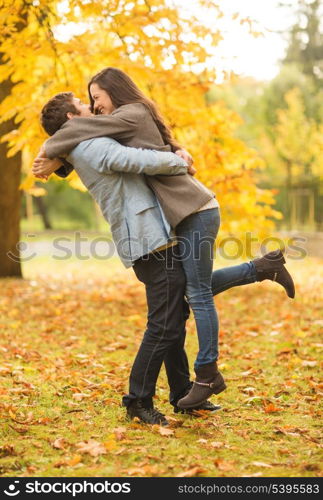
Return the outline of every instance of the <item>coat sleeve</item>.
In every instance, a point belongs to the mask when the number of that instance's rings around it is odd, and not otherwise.
[[[73,150],[68,158],[74,165],[82,167],[92,168],[103,174],[110,174],[114,172],[153,175],[182,175],[187,174],[187,165],[185,161],[177,155],[169,152],[163,152],[123,146],[116,141],[110,138],[96,138],[96,139],[85,141]]]
[[[55,158],[69,154],[80,142],[97,137],[110,137],[122,142],[130,140],[135,134],[139,124],[143,110],[136,105],[132,104],[122,106],[109,115],[102,115],[90,117],[75,117],[65,122],[61,128],[43,144],[48,158]]]
[[[62,164],[55,172],[56,175],[63,178],[67,177],[74,169],[73,165],[63,158],[58,158],[61,160]]]

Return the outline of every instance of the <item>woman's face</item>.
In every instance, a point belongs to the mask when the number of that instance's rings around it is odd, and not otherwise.
[[[115,109],[109,96],[106,91],[99,87],[98,83],[92,83],[90,86],[90,93],[92,98],[94,102],[94,114],[111,114]]]

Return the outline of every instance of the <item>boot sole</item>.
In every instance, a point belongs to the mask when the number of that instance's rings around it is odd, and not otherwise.
[[[188,405],[182,406],[183,405],[179,406],[178,404],[178,407],[182,410],[194,409],[194,407],[195,407],[206,402],[209,397],[213,394],[218,394],[224,391],[227,387],[225,383],[224,383],[218,387],[210,394],[203,400],[198,402],[199,403],[194,402],[194,405],[192,405],[186,406]]]
[[[166,422],[168,423],[161,423],[161,420],[159,423],[155,422],[156,423],[146,422],[139,417],[138,416],[134,416],[132,417],[127,414],[125,418],[129,423],[133,422],[135,418],[137,418],[136,423],[140,424],[141,425],[158,425],[164,427],[166,427],[170,425],[168,421]]]
[[[174,413],[177,414],[184,414],[192,416],[198,416],[198,412],[203,411],[203,412],[207,412],[207,414],[213,414],[218,411],[222,409],[222,407],[218,405],[212,410],[206,410],[198,409],[193,407],[191,408],[174,410]]]

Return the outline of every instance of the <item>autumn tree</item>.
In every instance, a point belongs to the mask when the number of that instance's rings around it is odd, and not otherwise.
[[[301,98],[299,89],[295,88],[287,93],[285,97],[287,108],[277,111],[278,122],[275,128],[276,132],[276,138],[275,145],[279,158],[286,164],[286,178],[291,185],[293,180],[302,181],[313,179],[315,177],[319,177],[323,178],[323,127],[316,124],[313,120],[307,119],[305,115],[304,104]]]
[[[215,191],[222,206],[222,231],[242,236],[247,230],[258,228],[258,236],[267,234],[274,227],[271,219],[281,215],[272,208],[274,201],[272,191],[256,188],[253,171],[263,164],[258,154],[234,135],[241,118],[220,103],[209,105],[204,96],[216,78],[216,68],[211,64],[210,51],[222,38],[216,22],[221,13],[218,5],[211,0],[199,0],[200,9],[205,9],[214,20],[214,29],[202,26],[194,16],[186,16],[175,6],[164,0],[105,0],[101,1],[71,0],[64,2],[49,0],[4,0],[0,21],[2,48],[6,63],[0,72],[0,81],[10,80],[13,84],[10,93],[0,104],[0,113],[4,122],[15,117],[15,127],[1,138],[9,144],[9,155],[22,152],[23,190],[33,189],[35,180],[30,173],[32,159],[46,137],[39,124],[39,113],[43,104],[57,92],[72,90],[78,96],[85,99],[87,82],[92,75],[106,66],[116,66],[129,73],[143,91],[157,103],[177,138],[194,156],[199,178]],[[72,186],[83,189],[75,173],[68,179]],[[20,31],[14,27],[23,20],[24,24]],[[10,198],[16,207],[18,201]],[[2,237],[7,240],[6,231]]]
[[[289,32],[289,43],[286,55],[284,59],[284,63],[297,63],[301,68],[303,73],[312,77],[318,87],[322,87],[323,77],[323,42],[322,23],[323,5],[322,0],[313,0],[309,2],[304,0],[299,0],[296,9],[297,22],[291,28]]]
[[[295,16],[296,20],[284,34],[288,43],[285,55],[282,60],[281,72],[265,87],[261,101],[264,111],[264,116],[267,127],[267,133],[271,133],[271,126],[277,123],[277,109],[281,109],[286,106],[285,96],[288,91],[295,87],[300,88],[305,107],[305,113],[308,118],[313,118],[318,122],[323,122],[323,43],[322,24],[323,4],[322,0],[298,0],[294,6],[287,2],[281,2],[282,12],[286,9]]]
[[[323,126],[306,116],[304,103],[300,90],[296,87],[285,94],[285,108],[277,110],[277,122],[271,135],[264,135],[261,142],[264,155],[268,166],[267,171],[263,173],[263,178],[269,180],[276,185],[285,185],[284,211],[291,226],[295,225],[294,207],[293,198],[296,189],[304,191],[307,187],[308,194],[311,196],[310,203],[314,203],[315,189],[323,181]],[[315,216],[313,207],[312,219]]]

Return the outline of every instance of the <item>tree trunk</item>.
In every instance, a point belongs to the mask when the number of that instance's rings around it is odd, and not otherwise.
[[[292,228],[292,164],[290,160],[285,158],[286,164],[286,208],[288,224],[288,229],[291,230]]]
[[[34,196],[33,198],[37,206],[39,213],[41,216],[44,226],[45,229],[52,229],[52,226],[49,219],[47,207],[42,196]]]
[[[13,276],[18,277],[22,276],[21,269],[19,248],[17,248],[20,238],[20,225],[21,193],[18,188],[19,188],[21,172],[21,155],[18,154],[10,158],[6,158],[7,150],[7,143],[0,143],[0,170],[1,174],[0,191],[0,277],[8,277]],[[12,87],[11,81],[7,80],[0,84],[0,101],[9,95]],[[0,124],[0,137],[16,127],[13,120],[10,120]],[[2,58],[0,53],[0,65],[3,64]]]

